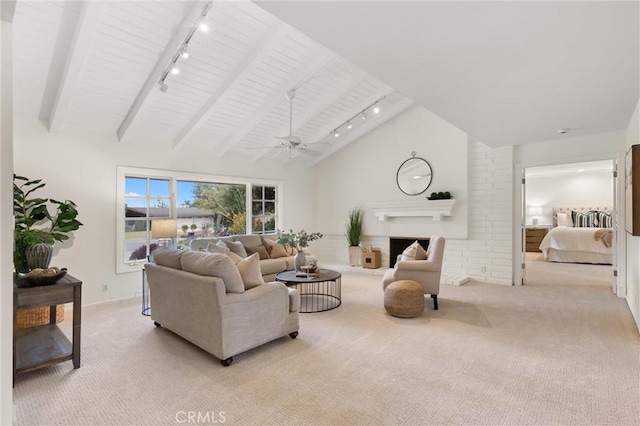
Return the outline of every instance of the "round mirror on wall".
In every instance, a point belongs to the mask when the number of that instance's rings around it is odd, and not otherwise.
[[[427,161],[419,157],[415,157],[415,152],[412,152],[412,157],[403,162],[398,169],[397,174],[397,185],[402,192],[408,195],[418,195],[426,191],[430,185],[432,180],[432,171],[431,167]]]

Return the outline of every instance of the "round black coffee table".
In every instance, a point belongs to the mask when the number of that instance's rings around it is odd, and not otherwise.
[[[332,270],[324,269],[320,269],[316,277],[308,278],[305,276],[296,276],[296,271],[287,271],[277,274],[275,278],[279,281],[290,287],[296,288],[300,292],[301,300],[300,313],[306,313],[321,312],[331,310],[337,308],[341,303],[341,273]]]

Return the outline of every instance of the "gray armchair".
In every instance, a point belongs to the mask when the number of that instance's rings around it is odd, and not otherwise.
[[[434,310],[438,309],[437,297],[439,293],[442,266],[445,243],[445,239],[440,236],[431,236],[429,244],[429,254],[427,260],[410,260],[404,261],[400,260],[401,255],[399,255],[395,267],[387,270],[383,277],[383,290],[393,282],[401,280],[412,280],[417,282],[422,286],[424,294],[430,294],[434,304]]]

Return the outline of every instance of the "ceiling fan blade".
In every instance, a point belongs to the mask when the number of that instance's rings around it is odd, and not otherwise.
[[[271,156],[272,159],[278,156],[286,150],[280,149],[279,149],[276,153]]]
[[[305,148],[298,148],[295,150],[306,155],[314,156],[316,157],[322,155],[322,153],[317,151],[312,150]]]
[[[275,145],[277,146],[270,146],[252,147],[246,147],[246,149],[278,149],[283,147],[279,145]]]
[[[332,145],[328,142],[322,142],[323,141],[319,142],[307,143],[303,144],[306,146],[312,145],[317,146],[330,146]]]

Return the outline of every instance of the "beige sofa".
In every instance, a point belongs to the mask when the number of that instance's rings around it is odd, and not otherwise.
[[[298,335],[300,296],[298,291],[287,287],[281,282],[267,282],[245,290],[241,279],[240,288],[230,289],[236,293],[229,292],[229,285],[219,276],[228,277],[233,273],[240,277],[237,267],[226,255],[168,249],[154,252],[155,263],[149,263],[145,267],[150,293],[151,316],[156,326],[166,328],[217,357],[227,366],[232,363],[234,355],[287,335],[294,338]]]
[[[190,249],[195,251],[202,250],[206,250],[209,244],[215,244],[219,241],[241,242],[245,248],[251,248],[260,246],[264,247],[263,238],[274,241],[278,238],[276,234],[269,234],[261,236],[257,235],[236,235],[225,237],[217,237],[197,238],[192,240],[190,244]],[[260,260],[260,267],[263,278],[265,282],[274,281],[276,274],[288,270],[294,269],[294,255],[289,255],[285,257],[269,258]],[[309,253],[305,252],[308,261],[314,256]]]

